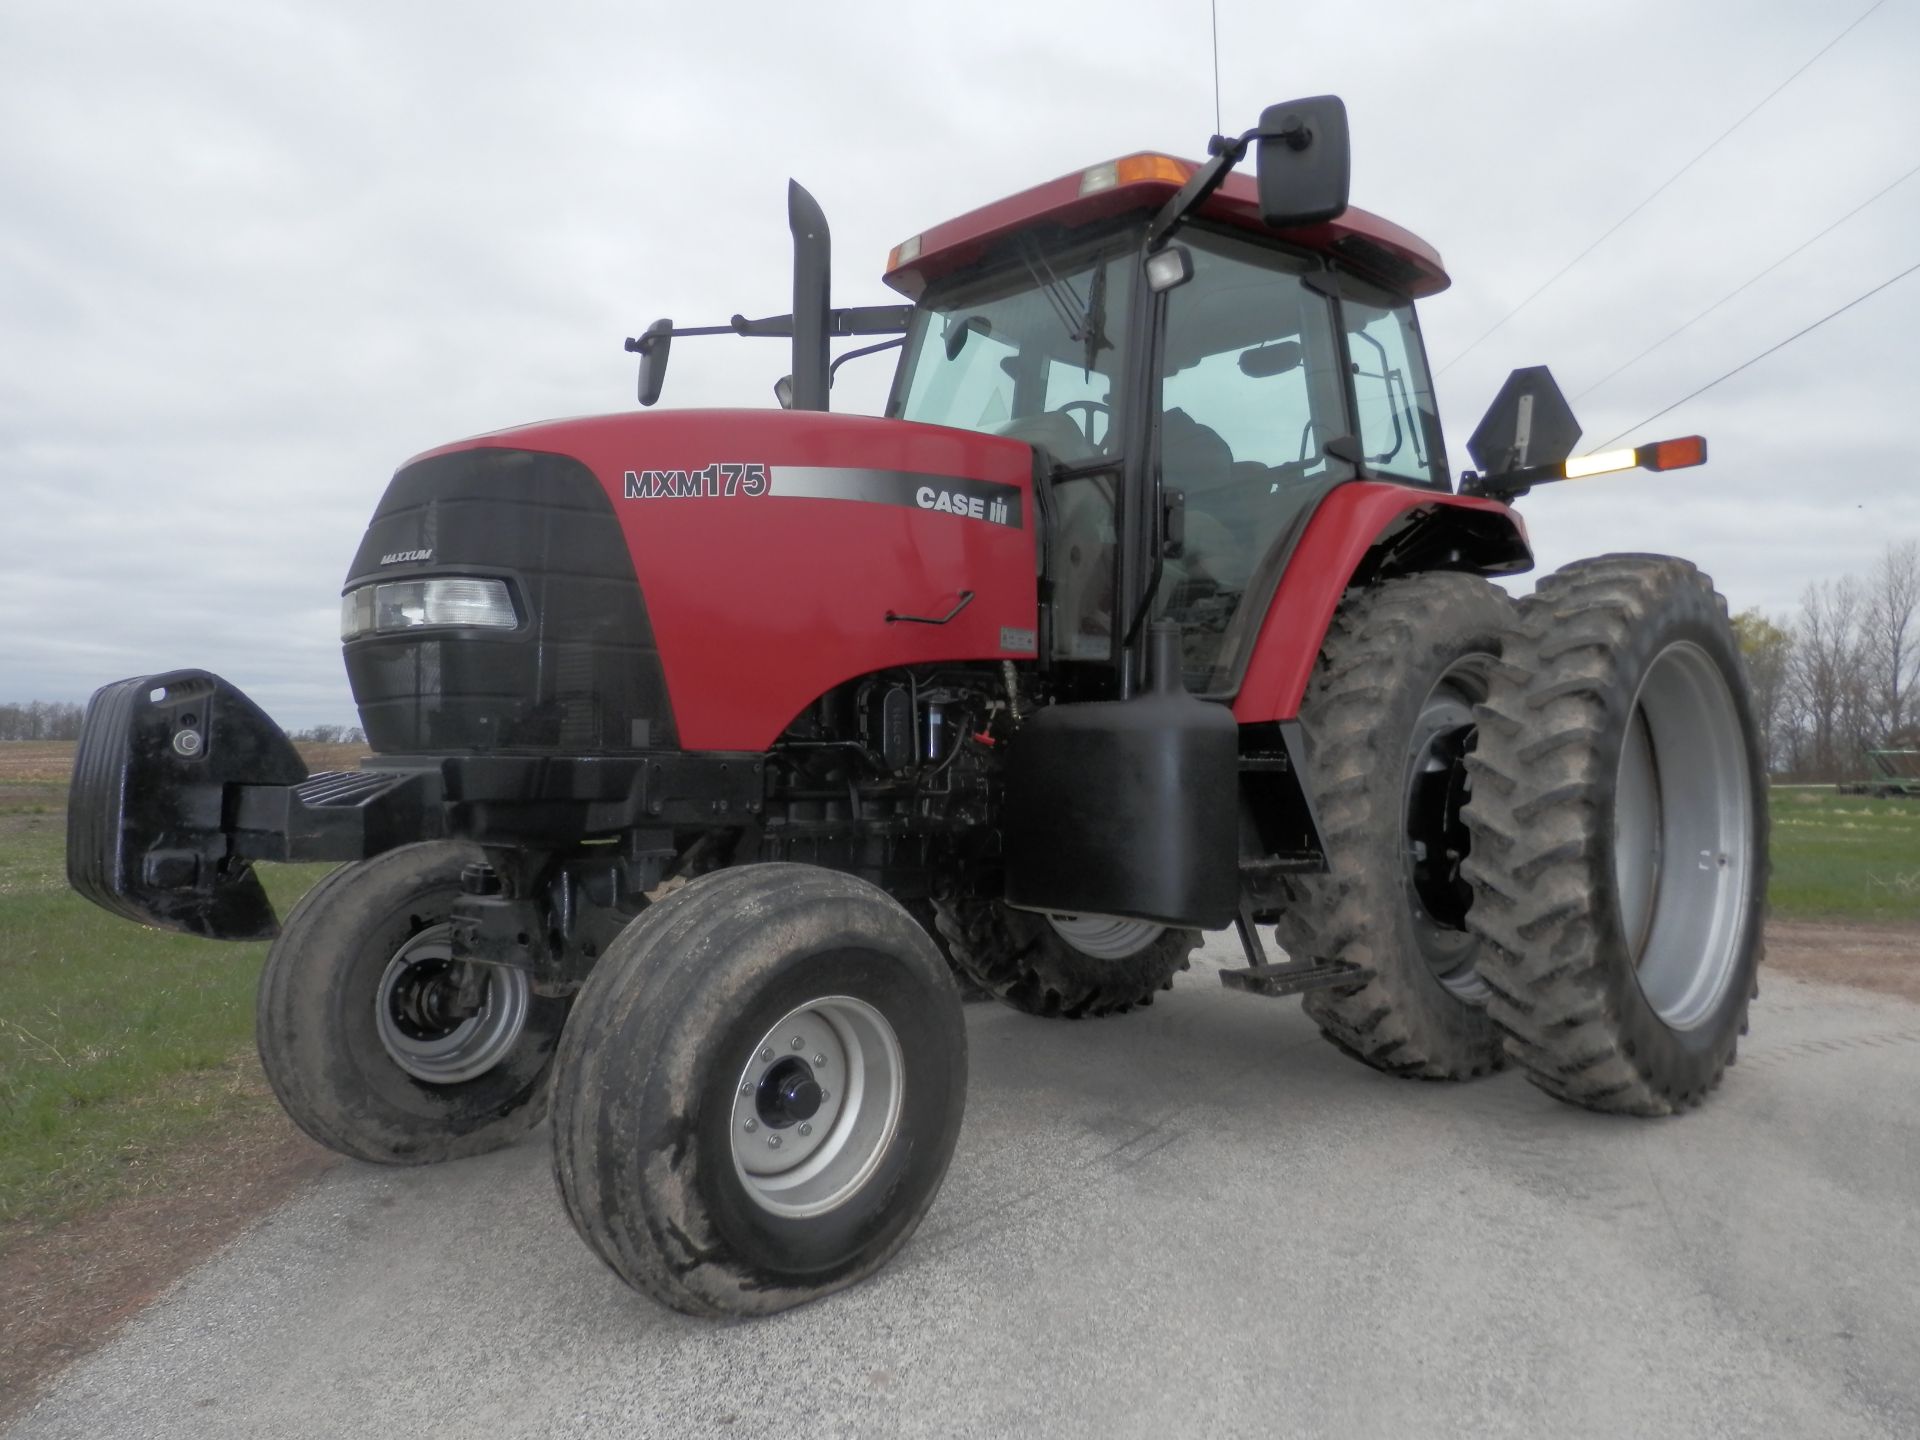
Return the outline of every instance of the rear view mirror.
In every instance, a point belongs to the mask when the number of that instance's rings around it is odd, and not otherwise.
[[[643,406],[653,406],[660,397],[669,356],[673,325],[671,319],[660,319],[651,324],[637,341],[628,341],[628,347],[640,353],[637,393],[638,403]]]
[[[1262,219],[1270,226],[1287,227],[1317,223],[1335,218],[1347,210],[1350,181],[1350,143],[1345,105],[1337,96],[1327,95],[1274,105],[1261,112],[1257,153],[1258,189]]]
[[[1242,352],[1238,360],[1238,367],[1243,374],[1251,378],[1268,378],[1286,373],[1298,367],[1303,359],[1303,347],[1300,341],[1286,340],[1259,346]]]

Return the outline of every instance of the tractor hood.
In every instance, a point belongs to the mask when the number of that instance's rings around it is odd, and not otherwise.
[[[346,580],[345,594],[364,601],[360,613],[391,618],[345,641],[347,666],[369,739],[381,753],[683,749],[763,751],[812,700],[839,683],[876,670],[945,661],[1034,658],[1037,652],[1034,450],[1020,441],[901,421],[801,411],[707,410],[601,416],[520,427],[429,451],[400,469],[383,498]],[[504,583],[513,606],[483,626],[418,601],[423,581],[465,578]]]

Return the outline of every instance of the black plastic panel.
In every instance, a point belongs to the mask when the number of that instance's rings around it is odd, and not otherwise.
[[[401,469],[386,490],[348,575],[347,585],[447,574],[503,577],[510,583],[523,624],[514,631],[440,628],[361,638],[345,644],[346,667],[370,745],[382,754],[508,751],[597,752],[673,748],[678,738],[657,648],[625,538],[603,488],[584,464],[565,456],[481,447],[430,458]]]
[[[1154,690],[1126,701],[1054,705],[1025,720],[1009,749],[1006,783],[1006,899],[1015,906],[1068,913],[1112,915],[1215,928],[1231,923],[1238,905],[1238,727],[1228,707],[1190,697],[1179,685],[1179,632],[1171,625],[1154,626]]]

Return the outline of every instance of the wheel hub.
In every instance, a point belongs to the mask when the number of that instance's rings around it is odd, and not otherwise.
[[[464,1014],[458,1004],[459,972],[451,952],[450,926],[442,924],[425,928],[406,942],[385,967],[374,1001],[376,1029],[387,1055],[410,1077],[429,1084],[450,1085],[472,1080],[494,1068],[514,1049],[525,1027],[531,1005],[531,985],[524,971],[486,965],[478,1008]]]
[[[1460,999],[1477,1003],[1487,998],[1487,988],[1472,966],[1474,941],[1465,924],[1474,893],[1461,872],[1471,839],[1461,811],[1471,797],[1471,776],[1464,763],[1477,733],[1472,707],[1485,695],[1485,669],[1492,657],[1475,655],[1460,659],[1441,676],[1421,708],[1408,748],[1405,817],[1406,890],[1416,944],[1435,977]]]
[[[759,1039],[739,1072],[727,1119],[735,1167],[749,1197],[763,1209],[789,1218],[819,1215],[842,1205],[870,1177],[891,1144],[898,1125],[904,1089],[904,1056],[892,1026],[874,1006],[850,996],[829,996],[793,1009]]]
[[[790,1057],[779,1061],[761,1077],[755,1091],[756,1109],[763,1124],[773,1129],[782,1129],[813,1119],[824,1102],[823,1088],[807,1062],[796,1057]]]

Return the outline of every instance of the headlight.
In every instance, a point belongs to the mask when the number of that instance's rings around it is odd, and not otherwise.
[[[449,626],[512,629],[519,623],[506,582],[498,579],[456,578],[433,578],[387,582],[357,587],[342,596],[341,637],[344,642],[369,633],[386,633],[427,626]]]

